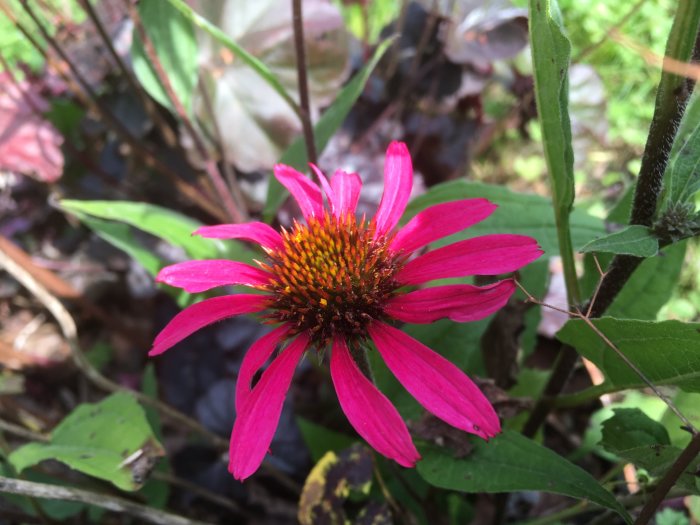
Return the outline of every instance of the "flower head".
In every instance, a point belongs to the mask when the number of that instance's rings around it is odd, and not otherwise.
[[[337,171],[329,181],[314,165],[320,187],[295,170],[282,164],[275,167],[275,176],[290,191],[300,207],[305,220],[279,232],[260,222],[202,227],[196,233],[208,238],[241,239],[260,244],[268,256],[256,267],[228,260],[189,261],[163,268],[157,280],[195,293],[224,285],[247,285],[265,293],[231,295],[204,300],[180,312],[157,336],[149,355],[158,355],[197,330],[213,322],[237,315],[258,312],[275,328],[252,345],[242,363],[236,387],[236,419],[231,438],[229,469],[237,479],[245,479],[257,470],[270,445],[296,365],[307,350],[331,348],[330,371],[340,405],[354,428],[375,450],[408,468],[421,459],[402,419],[391,403],[362,372],[353,356],[371,341],[395,377],[425,408],[452,426],[488,439],[500,432],[500,423],[494,409],[475,384],[452,363],[390,324],[392,320],[413,323],[429,323],[445,317],[460,322],[482,319],[504,306],[516,287],[510,278],[482,287],[463,284],[437,286],[410,291],[407,287],[438,279],[476,275],[495,275],[512,272],[539,257],[542,252],[533,238],[519,235],[489,235],[460,241],[412,258],[415,253],[434,241],[460,231],[488,217],[497,207],[485,199],[469,199],[442,203],[423,210],[396,232],[396,227],[409,199],[413,177],[410,157],[405,145],[394,141],[388,148],[385,165],[385,190],[374,219],[368,220],[354,216],[362,184],[357,174]],[[279,351],[253,388],[252,379],[279,347]]]

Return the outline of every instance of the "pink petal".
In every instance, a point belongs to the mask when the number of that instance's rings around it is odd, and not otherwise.
[[[296,200],[306,220],[313,216],[320,217],[323,215],[323,199],[320,188],[314,183],[296,170],[289,166],[278,164],[274,168],[274,174],[281,184],[284,185]]]
[[[156,281],[168,284],[185,290],[190,293],[202,292],[218,286],[231,285],[239,285],[256,286],[268,284],[272,277],[268,272],[241,262],[226,260],[195,260],[171,265],[162,269],[157,276]]]
[[[269,298],[265,295],[240,294],[212,298],[197,303],[187,308],[175,316],[157,336],[148,355],[153,356],[160,354],[203,327],[229,317],[260,311],[266,308]]]
[[[360,371],[351,355],[344,340],[339,338],[334,340],[330,366],[331,374],[341,407],[354,428],[375,450],[405,467],[412,467],[421,458],[412,441],[407,428],[398,412],[391,403]]]
[[[251,393],[242,410],[237,415],[231,436],[229,458],[229,470],[236,479],[244,480],[257,470],[268,450],[277,426],[286,394],[288,390],[297,364],[308,345],[309,339],[307,335],[302,333],[287,347],[274,360],[262,375],[260,380]]]
[[[279,233],[270,226],[261,222],[249,222],[251,223],[231,224],[227,224],[212,226],[204,226],[195,231],[193,235],[199,235],[206,238],[227,239],[241,239],[257,243],[266,248],[273,250],[281,249],[282,243],[282,239]]]
[[[485,199],[477,198],[442,203],[430,207],[420,212],[407,223],[397,234],[391,244],[391,248],[396,251],[412,252],[436,240],[461,231],[483,220],[493,213],[498,206]]]
[[[392,317],[401,321],[411,323],[430,323],[442,318],[448,318],[457,322],[477,321],[484,318],[505,306],[515,289],[514,281],[509,279],[488,286],[480,287],[463,284],[442,286],[423,289],[397,296],[389,300],[385,308],[385,312]]]
[[[436,279],[459,277],[474,275],[496,275],[514,271],[538,258],[543,252],[533,238],[521,235],[495,234],[460,241],[427,253],[407,263],[396,275],[397,281],[405,285],[421,283]]]
[[[384,191],[375,217],[376,227],[375,238],[385,235],[395,227],[405,209],[411,193],[413,180],[413,173],[411,160],[406,144],[399,142],[393,142],[389,145],[386,155],[384,170]]]
[[[235,403],[236,413],[241,413],[252,390],[251,383],[254,376],[269,358],[282,339],[286,336],[289,331],[289,326],[282,325],[259,339],[254,343],[246,353],[242,362],[238,375],[236,386]]]
[[[333,209],[336,217],[347,214],[354,214],[359,200],[360,193],[362,186],[362,181],[357,173],[349,173],[338,169],[334,174],[331,180],[331,185],[333,193]]]
[[[456,366],[424,345],[397,329],[380,322],[373,322],[369,328],[369,333],[379,352],[390,370],[414,398],[429,411],[452,426],[487,439],[496,435],[501,431],[499,419],[490,403],[476,385]]]
[[[309,163],[310,168],[315,174],[323,191],[326,195],[329,203],[332,209],[334,198],[333,199],[334,194],[326,176],[323,173],[315,164]]]

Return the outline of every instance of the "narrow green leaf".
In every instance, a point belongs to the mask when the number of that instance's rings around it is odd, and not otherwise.
[[[538,111],[542,128],[545,154],[553,186],[555,208],[568,211],[572,207],[574,196],[573,157],[571,129],[568,110],[568,70],[570,61],[571,45],[564,32],[556,0],[530,0],[530,29],[534,76]]]
[[[571,50],[571,45],[564,32],[558,5],[556,0],[529,0],[529,28],[535,86],[535,95],[542,134],[545,157],[551,182],[557,235],[569,302],[574,305],[580,301],[580,294],[576,272],[570,228],[570,215],[573,205],[575,192],[573,166],[572,134],[568,108],[569,84],[568,73]]]
[[[557,255],[559,251],[555,218],[552,211],[552,202],[548,199],[537,195],[516,193],[504,187],[463,180],[457,180],[434,186],[425,194],[413,200],[409,205],[402,219],[402,223],[406,222],[421,210],[438,203],[471,198],[486,198],[500,207],[486,220],[471,227],[467,230],[437,242],[433,246],[442,246],[458,240],[491,233],[516,233],[530,236],[536,239],[545,252],[546,256]],[[571,230],[574,246],[581,247],[596,237],[605,233],[603,221],[577,209],[571,215]]]
[[[142,22],[175,94],[188,112],[191,110],[192,93],[197,83],[198,71],[197,54],[197,43],[194,28],[191,21],[185,17],[169,3],[161,0],[141,0],[138,5],[139,14]],[[132,46],[132,56],[134,72],[142,85],[151,96],[162,105],[173,110],[173,106],[151,62],[144,49],[144,44],[135,30]]]
[[[650,380],[657,386],[671,385],[676,386],[687,392],[700,392],[700,323],[683,323],[676,321],[653,322],[634,320],[624,320],[607,317],[592,322]],[[607,390],[617,390],[646,387],[646,383],[582,320],[578,319],[569,321],[556,335],[559,340],[573,346],[585,357],[594,363],[603,373],[606,379],[603,387]]]
[[[423,458],[417,465],[418,471],[425,480],[436,487],[466,492],[492,493],[530,490],[554,493],[590,501],[616,512],[631,524],[629,515],[610,492],[605,489],[587,472],[550,450],[516,432],[506,431],[487,442],[472,436],[468,438],[474,448],[465,458],[456,458],[446,449],[431,445],[426,445],[420,449]]]
[[[29,443],[10,453],[8,460],[19,472],[49,458],[57,460],[80,472],[111,482],[120,489],[130,491],[137,490],[144,481],[142,467],[153,462],[166,452],[155,438],[141,407],[132,395],[123,392],[114,394],[98,403],[80,405],[63,420],[52,432],[50,443]]]
[[[102,239],[125,252],[143,267],[150,275],[155,276],[165,263],[143,246],[133,237],[131,228],[126,224],[95,218],[85,214],[74,211],[73,214],[83,223]]]
[[[202,238],[191,234],[203,224],[188,217],[163,207],[144,203],[125,201],[90,201],[62,200],[59,205],[65,210],[76,215],[80,218],[87,216],[126,224],[160,238],[173,245],[181,247],[194,259],[210,259],[223,257],[235,260],[250,261],[254,255],[241,244],[234,241],[221,241]],[[114,244],[131,254],[127,247],[132,251],[136,249],[130,243],[129,246]],[[126,230],[116,229],[122,234]],[[104,231],[104,220],[101,227]]]
[[[375,51],[371,59],[353,78],[343,89],[330,107],[326,109],[314,127],[314,139],[317,151],[319,155],[323,152],[329,140],[341,125],[354,104],[361,94],[372,72],[395,38],[389,38],[380,44]],[[279,183],[275,177],[270,177],[266,203],[263,213],[263,217],[266,222],[270,222],[274,217],[278,209],[284,201],[288,194],[285,188]],[[298,137],[280,158],[280,163],[292,166],[302,171],[306,170],[308,161],[303,137]]]
[[[299,108],[297,104],[291,97],[281,83],[268,67],[261,61],[231,39],[226,33],[197,13],[183,0],[167,0],[171,6],[175,8],[188,20],[197,27],[205,31],[217,41],[233,52],[236,57],[254,70],[259,75],[283,98],[296,113],[299,113]],[[154,2],[163,2],[163,0],[151,0]]]
[[[658,253],[659,245],[658,240],[651,232],[649,228],[639,225],[632,225],[621,230],[604,236],[594,240],[585,245],[580,251],[585,253],[588,252],[598,252],[630,255],[638,257],[652,257]]]

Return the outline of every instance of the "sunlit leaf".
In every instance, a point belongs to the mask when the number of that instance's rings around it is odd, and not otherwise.
[[[12,452],[8,459],[18,472],[48,459],[57,460],[81,472],[107,481],[124,490],[132,491],[139,488],[158,457],[166,453],[153,434],[142,409],[133,396],[127,393],[116,393],[98,403],[80,405],[72,412],[53,430],[49,443],[29,443]]]

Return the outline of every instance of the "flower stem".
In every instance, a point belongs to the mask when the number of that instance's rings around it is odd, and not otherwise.
[[[301,0],[292,0],[293,16],[294,39],[296,58],[296,63],[300,101],[300,117],[303,129],[308,162],[317,164],[317,156],[313,130],[311,122],[308,82],[304,41],[303,16]]]
[[[655,110],[640,170],[632,211],[631,224],[650,224],[656,210],[656,205],[661,189],[662,180],[668,161],[668,154],[694,85],[683,78],[669,72],[664,72],[660,81]],[[698,30],[700,23],[700,3],[690,0],[682,0],[678,5],[666,51],[666,56],[679,61],[686,62],[699,53]],[[562,345],[560,354],[542,396],[538,401],[524,427],[523,434],[533,436],[546,418],[553,405],[553,399],[561,392],[578,358],[576,351],[568,345]],[[619,254],[613,260],[602,279],[595,302],[590,309],[590,318],[602,316],[643,259]]]

